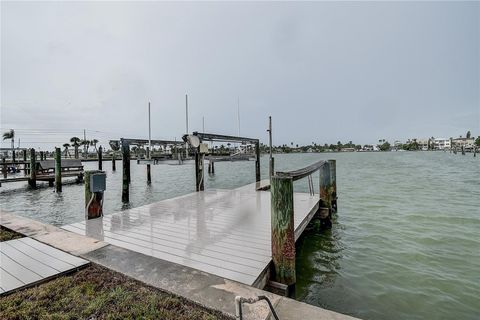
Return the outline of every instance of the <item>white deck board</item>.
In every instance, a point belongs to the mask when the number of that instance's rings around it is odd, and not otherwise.
[[[96,238],[105,242],[161,259],[190,267],[226,278],[250,285],[254,283],[271,260],[271,230],[270,191],[256,191],[253,184],[232,190],[209,190],[194,193],[107,215],[101,218],[67,225],[62,228],[70,231]],[[318,204],[318,197],[303,193],[294,193],[294,220],[296,232]]]
[[[0,242],[0,267],[1,271],[0,284],[0,294],[5,294],[12,290],[35,284],[59,274],[63,273],[84,265],[88,264],[88,261],[71,255],[30,238],[22,238],[3,242]]]

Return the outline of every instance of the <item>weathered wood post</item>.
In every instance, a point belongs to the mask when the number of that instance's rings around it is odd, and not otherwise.
[[[84,186],[85,200],[85,214],[87,219],[92,219],[100,217],[103,215],[103,191],[96,192],[92,192],[91,187],[91,176],[98,174],[104,174],[104,172],[100,170],[90,170],[85,172],[85,176],[84,180],[85,180]]]
[[[27,166],[27,151],[25,148],[23,151],[23,159],[24,165],[23,163],[24,172],[25,177],[28,173]]]
[[[15,163],[16,161],[16,152],[14,148],[12,151],[12,162]],[[13,164],[14,166],[16,165],[14,164]]]
[[[271,183],[271,235],[272,257],[275,273],[274,280],[288,286],[288,290],[292,295],[295,290],[296,277],[295,266],[295,253],[294,216],[293,179],[290,177],[282,177],[272,176]]]
[[[44,152],[42,151],[40,151],[40,161],[43,161],[44,159]]]
[[[103,153],[102,155],[103,150],[101,146],[98,149],[98,170],[102,170],[103,162]]]
[[[8,171],[7,168],[6,159],[4,156],[2,159],[2,170],[3,176],[6,180]]]
[[[260,150],[259,141],[256,141],[255,144],[255,151],[256,157],[255,168],[256,178],[256,182],[258,182],[261,180],[260,167]]]
[[[116,162],[115,155],[115,151],[112,151],[112,171],[116,171]]]
[[[196,191],[203,191],[204,189],[204,157],[203,153],[200,152],[200,147],[198,147],[197,149],[196,147],[195,160],[195,166],[196,186]]]
[[[214,174],[215,172],[214,166],[214,162],[211,158],[209,161],[208,168],[208,173],[210,174]]]
[[[320,174],[320,185],[319,187],[320,201],[318,213],[318,216],[320,219],[321,226],[325,228],[331,228],[332,224],[332,217],[331,213],[332,209],[331,193],[330,188],[331,190],[331,186],[330,162],[326,161],[319,170]]]
[[[461,147],[461,151],[462,155],[465,155],[465,148],[463,144]]]
[[[60,148],[56,147],[55,150],[55,184],[56,192],[62,192],[62,177],[61,170],[62,172],[61,159],[61,152]]]
[[[150,162],[148,162],[147,165],[147,184],[151,184],[151,167]],[[151,148],[147,147],[146,148],[147,157],[148,161],[150,161],[150,149]]]
[[[328,160],[329,164],[330,174],[330,185],[331,183],[330,190],[331,188],[330,193],[331,205],[334,211],[337,212],[337,195],[336,174],[336,160]]]
[[[325,162],[319,171],[320,171],[320,183],[319,190],[320,192],[321,206],[331,208],[331,199],[329,190],[330,186],[330,164],[329,162]]]
[[[127,203],[129,202],[129,180],[130,158],[130,151],[128,143],[123,140],[122,141],[122,163],[123,167],[122,169],[123,173],[122,186],[122,202]]]
[[[30,177],[28,182],[30,187],[35,188],[36,188],[36,156],[35,149],[31,148],[33,149],[30,149]]]

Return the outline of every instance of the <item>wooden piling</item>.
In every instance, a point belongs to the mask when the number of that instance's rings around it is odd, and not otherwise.
[[[116,171],[116,162],[115,155],[115,151],[113,151],[112,154],[112,171]]]
[[[15,163],[16,161],[16,152],[14,148],[12,151],[12,162]]]
[[[6,157],[2,158],[2,170],[3,176],[6,180],[8,171],[7,169],[6,158],[4,158]]]
[[[122,187],[122,202],[127,203],[129,202],[129,185],[130,179],[129,181],[130,158],[130,153],[129,146],[124,140],[122,143],[122,162],[123,166],[122,170],[123,172]]]
[[[55,186],[56,192],[62,192],[62,177],[61,172],[62,168],[61,163],[61,152],[60,148],[56,147],[55,150]]]
[[[255,144],[255,149],[256,159],[255,166],[256,182],[258,182],[261,180],[260,165],[260,150],[259,141],[256,141]]]
[[[275,281],[289,286],[289,291],[294,292],[296,280],[295,263],[295,240],[294,229],[293,180],[292,178],[272,176],[271,183],[271,235],[272,257],[275,273],[274,277]]]
[[[36,188],[36,156],[35,149],[31,148],[33,149],[30,149],[30,177],[28,182],[30,187],[32,188]]]
[[[200,152],[200,148],[197,148],[197,150],[195,154],[195,166],[196,186],[196,191],[203,191],[204,189],[204,155]]]
[[[98,149],[98,170],[102,171],[103,161],[103,153],[102,155],[103,150],[101,146]]]
[[[44,152],[42,151],[40,151],[40,161],[43,161],[44,159]]]
[[[330,197],[332,209],[336,212],[337,210],[337,196],[336,175],[336,160],[328,160],[329,165],[330,177]]]
[[[85,172],[85,176],[84,180],[85,180],[84,186],[85,200],[85,215],[87,219],[92,219],[100,217],[103,215],[102,201],[103,197],[103,192],[98,192],[92,193],[90,189],[90,183],[91,175],[99,173],[103,173],[103,171],[97,170],[90,170]]]
[[[208,173],[210,174],[214,174],[215,172],[214,166],[214,162],[211,158],[209,161],[208,168]]]
[[[331,208],[331,203],[330,190],[329,192],[330,186],[330,164],[331,163],[327,162],[320,168],[320,184],[319,188],[321,203],[321,207],[326,207]]]
[[[151,166],[149,161],[147,164],[147,184],[151,184]],[[148,147],[146,147],[147,158],[150,162],[150,148]]]

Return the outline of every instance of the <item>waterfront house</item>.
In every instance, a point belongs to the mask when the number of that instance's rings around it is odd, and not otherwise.
[[[450,139],[442,138],[435,138],[433,142],[435,151],[436,150],[446,150],[450,149],[451,145],[450,144]]]

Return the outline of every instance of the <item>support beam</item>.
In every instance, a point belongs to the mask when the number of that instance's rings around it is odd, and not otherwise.
[[[29,186],[32,188],[36,188],[36,156],[35,149],[31,148],[33,149],[30,149],[30,171]]]
[[[275,281],[289,286],[289,292],[294,293],[296,280],[295,261],[295,243],[294,226],[293,179],[289,177],[281,177],[273,176],[271,180],[271,231],[272,257],[275,273],[274,277]]]
[[[127,203],[129,202],[129,188],[130,158],[130,154],[129,145],[126,143],[122,143],[122,162],[123,166],[122,191],[122,202]]]
[[[61,170],[62,172],[61,159],[61,151],[59,147],[55,148],[55,189],[57,193],[60,192],[62,192],[62,177]]]

